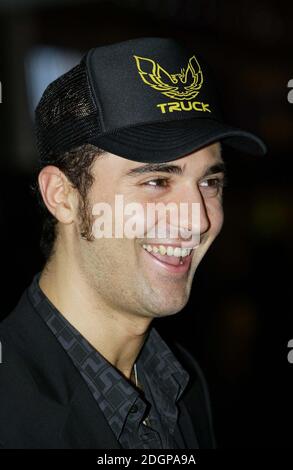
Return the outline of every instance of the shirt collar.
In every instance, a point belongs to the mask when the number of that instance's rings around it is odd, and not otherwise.
[[[189,375],[177,359],[169,347],[157,331],[155,327],[151,327],[148,338],[142,349],[139,357],[144,366],[144,368],[152,374],[157,384],[162,387],[169,398],[174,401],[178,400],[184,391],[189,381]],[[175,388],[171,391],[168,381],[169,377],[172,377],[174,384],[177,388],[177,393],[174,392]],[[154,362],[157,363],[158,359],[160,363],[155,366]]]

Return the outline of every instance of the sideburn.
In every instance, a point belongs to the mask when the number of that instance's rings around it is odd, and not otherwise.
[[[92,229],[94,221],[94,218],[92,214],[91,215],[91,210],[89,202],[87,195],[83,196],[84,195],[79,194],[79,206],[78,210],[79,222],[79,229],[81,238],[91,242],[95,240],[94,235],[93,237]]]

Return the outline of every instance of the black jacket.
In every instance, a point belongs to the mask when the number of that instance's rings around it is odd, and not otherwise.
[[[65,351],[32,306],[25,290],[14,311],[0,324],[0,338],[2,349],[2,363],[0,363],[0,448],[13,449],[21,448],[40,449],[80,448],[85,449],[121,449],[120,445],[82,377]],[[195,360],[180,344],[168,345],[190,376],[189,384],[178,402],[179,422],[189,449],[206,448],[214,448],[215,444],[212,427],[208,395],[204,378]]]

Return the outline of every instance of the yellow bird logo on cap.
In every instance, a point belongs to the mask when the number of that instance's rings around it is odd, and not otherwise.
[[[170,74],[162,67],[152,59],[136,56],[134,56],[139,73],[144,83],[159,91],[163,94],[171,98],[179,100],[190,100],[196,97],[198,94],[203,82],[203,76],[201,68],[195,56],[192,56],[189,60],[187,67],[181,69],[180,73],[174,74]]]

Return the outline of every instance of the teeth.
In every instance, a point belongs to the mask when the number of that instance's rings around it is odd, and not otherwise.
[[[163,255],[179,257],[185,257],[189,255],[191,253],[192,249],[197,248],[197,246],[192,248],[183,248],[177,247],[173,248],[172,246],[168,246],[160,245],[159,247],[157,246],[148,245],[144,244],[143,248],[149,252],[159,253],[159,254]]]
[[[168,246],[167,249],[167,254],[168,256],[172,256],[174,251],[173,247]]]
[[[182,251],[180,247],[177,247],[174,249],[174,253],[173,253],[175,257],[179,257],[183,255],[181,255],[181,251]]]

